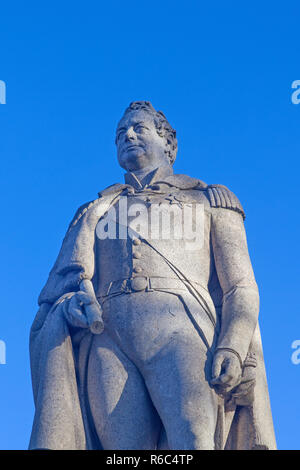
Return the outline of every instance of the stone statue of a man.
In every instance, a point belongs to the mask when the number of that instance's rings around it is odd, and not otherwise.
[[[208,185],[198,179],[174,174],[172,166],[177,152],[176,133],[161,111],[157,112],[148,101],[138,101],[128,107],[117,128],[116,143],[119,163],[125,171],[125,184],[114,184],[98,194],[99,198],[80,207],[70,225],[58,257],[39,299],[40,309],[32,326],[30,342],[32,377],[36,410],[30,445],[32,449],[274,449],[275,443],[258,323],[259,296],[249,257],[243,221],[245,215],[239,199],[223,185]]]

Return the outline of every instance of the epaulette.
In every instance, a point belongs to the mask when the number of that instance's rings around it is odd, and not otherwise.
[[[234,193],[229,190],[226,186],[217,184],[207,186],[207,192],[208,198],[212,207],[217,208],[225,208],[233,210],[241,214],[244,220],[245,218],[245,213],[241,204],[239,200]]]

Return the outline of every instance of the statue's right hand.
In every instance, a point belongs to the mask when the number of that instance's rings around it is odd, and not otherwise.
[[[71,298],[67,300],[67,304],[64,309],[66,318],[69,323],[74,327],[87,328],[89,327],[88,321],[84,311],[84,305],[89,305],[95,302],[95,299],[85,292],[81,291],[77,291],[79,292],[74,293]]]

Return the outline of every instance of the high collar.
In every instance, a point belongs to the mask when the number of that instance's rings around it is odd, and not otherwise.
[[[161,181],[168,177],[173,175],[173,170],[171,166],[162,166],[150,172],[144,177],[142,181],[138,178],[134,172],[128,172],[124,174],[125,183],[131,185],[136,189],[140,189],[146,186],[150,185],[156,181]]]

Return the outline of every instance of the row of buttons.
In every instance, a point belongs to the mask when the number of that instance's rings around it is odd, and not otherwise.
[[[137,250],[133,248],[132,253],[133,259],[136,260],[140,259],[141,258],[141,254],[140,251],[135,251]],[[139,273],[142,272],[142,268],[136,264],[135,260],[133,263],[134,264],[133,268],[133,272],[135,273]],[[141,240],[138,238],[134,238],[133,241],[133,245],[137,246],[141,245]]]

